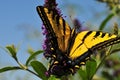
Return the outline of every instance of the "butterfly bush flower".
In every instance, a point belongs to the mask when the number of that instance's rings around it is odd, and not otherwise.
[[[44,25],[42,25],[43,34],[42,32],[43,35],[47,35],[48,33]]]
[[[48,33],[45,27],[45,25],[43,25],[42,27],[43,33],[44,36],[45,34],[45,38],[43,46],[43,50],[45,51],[44,56],[47,57],[51,57],[51,56],[52,52],[51,54],[52,50],[51,52],[52,45],[50,43],[50,39],[51,39],[49,34]],[[45,7],[46,7],[52,10],[57,14],[62,17],[62,15],[60,10],[61,9],[57,8],[58,3],[57,5],[56,0],[45,0],[44,8]],[[81,23],[77,20],[79,19],[74,19],[73,24],[74,22],[74,24],[77,28],[78,32],[82,31],[81,28]]]
[[[55,53],[53,49],[52,51],[53,47],[53,44],[50,42],[54,40],[54,37],[51,36],[51,33],[50,35],[47,29],[46,30],[46,25],[42,25],[43,36],[44,34],[45,36],[44,44],[42,45],[44,52],[44,57],[48,59],[49,58],[50,58],[50,62],[49,62],[51,65],[54,60],[52,55],[54,54],[52,53]],[[56,0],[45,0],[45,3],[43,7],[49,8],[48,9],[53,11],[53,12],[59,16],[61,16],[62,17],[60,9],[58,8],[57,7],[58,3],[57,5]],[[51,70],[50,72],[49,70],[45,72],[46,77],[47,76],[50,76],[51,72]],[[58,68],[59,67],[53,69],[56,70],[54,71],[58,70],[62,71]],[[54,47],[56,44],[58,43],[54,44]],[[52,71],[52,73],[53,73],[53,72]]]
[[[86,30],[87,30],[87,28],[82,26],[81,22],[76,18],[73,20],[73,24],[76,29],[76,32],[80,32]]]
[[[41,34],[45,35],[45,37],[44,44],[42,46],[44,51],[45,51],[44,55],[45,57],[49,56],[49,51],[50,53],[49,49],[50,51],[49,47],[50,48],[48,44],[50,43],[49,40],[50,39],[46,37],[49,35],[44,25],[42,25],[42,29],[43,33]]]
[[[45,25],[42,25],[43,35],[45,35],[45,38],[43,46],[42,44],[43,49],[45,52],[44,51],[44,56],[47,58],[51,57],[52,53],[51,47],[52,49],[51,39],[52,39],[50,35],[49,33],[48,35],[48,32],[45,27]],[[60,9],[57,8],[58,3],[57,5],[56,0],[45,0],[45,2],[44,7],[48,8],[52,10],[60,16],[61,16],[61,13]]]
[[[59,15],[61,16],[61,10],[58,8],[57,7],[58,3],[57,5],[56,0],[45,0],[44,8],[45,7],[46,7],[52,10],[54,10],[54,12],[55,12]]]
[[[45,0],[44,8],[45,7],[47,7],[52,9],[56,8],[57,5],[56,0]]]

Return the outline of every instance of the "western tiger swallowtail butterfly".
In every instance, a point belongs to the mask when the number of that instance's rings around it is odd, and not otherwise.
[[[42,20],[45,27],[46,33],[46,39],[45,43],[46,45],[45,50],[45,54],[44,52],[45,57],[50,58],[50,65],[49,69],[46,74],[49,75],[53,74],[59,77],[65,75],[72,74],[70,73],[74,74],[79,67],[85,63],[90,57],[90,56],[94,51],[95,50],[105,48],[109,46],[117,43],[120,42],[120,37],[114,34],[106,33],[99,31],[86,31],[76,32],[76,30],[75,28],[71,29],[67,22],[54,10],[42,6],[38,6],[37,9],[37,11],[39,15]]]

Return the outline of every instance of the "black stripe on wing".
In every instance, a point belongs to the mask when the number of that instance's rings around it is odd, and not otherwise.
[[[50,10],[49,13],[46,13],[44,9],[44,7],[40,6],[38,6],[37,9],[37,11],[39,15],[42,20],[45,27],[47,31],[46,37],[48,42],[46,44],[48,48],[49,46],[49,51],[51,49],[55,49],[53,51],[57,49],[58,47],[58,45],[57,38],[53,29],[52,30],[52,25],[51,25],[49,20],[47,14],[50,14]],[[54,51],[53,53],[55,53]]]

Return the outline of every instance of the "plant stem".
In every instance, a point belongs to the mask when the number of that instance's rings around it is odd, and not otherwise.
[[[41,79],[39,75],[32,71],[28,69],[26,69],[27,71],[35,75],[39,78]]]
[[[108,57],[110,54],[110,52],[112,48],[112,45],[107,52],[106,50],[106,52],[105,57],[104,55],[101,61],[97,67],[94,73],[95,74],[101,66],[105,60],[107,56]],[[94,75],[92,75],[90,79],[91,80],[92,80]]]
[[[25,70],[35,75],[39,78],[41,79],[39,75],[29,69],[28,68],[28,67],[22,64],[17,60],[19,59],[15,59],[17,63],[18,63],[20,67],[19,67],[21,70]]]

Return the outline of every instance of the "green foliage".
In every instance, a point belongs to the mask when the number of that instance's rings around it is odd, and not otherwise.
[[[105,21],[104,19],[99,28],[99,30],[103,30],[108,22],[110,19],[111,21],[111,18],[115,15],[112,13],[108,15],[105,19]]]
[[[8,45],[10,46],[6,46],[6,48],[15,60],[17,60],[16,53],[17,55],[16,49],[14,45]]]
[[[58,80],[55,76],[52,76],[48,79],[51,80]]]
[[[29,57],[26,62],[26,67],[28,65],[30,61],[38,55],[44,52],[42,50],[38,50],[38,51],[32,53]]]
[[[35,57],[40,54],[44,52],[42,50],[34,51],[36,52],[32,51],[31,50],[32,53],[28,58],[26,61],[26,64],[25,65],[19,62],[17,56],[17,50],[15,46],[13,45],[8,45],[10,46],[6,46],[6,48],[10,54],[13,58],[14,60],[15,58],[15,60],[18,64],[20,66],[13,66],[9,67],[9,66],[1,68],[0,71],[0,73],[7,72],[5,71],[18,70],[25,70],[35,75],[44,80],[48,80],[48,79],[45,75],[46,68],[44,66],[41,62],[36,61],[32,61],[32,63],[31,60],[34,60]],[[30,66],[29,65],[27,65],[31,62],[31,66],[32,67],[34,67],[32,68],[36,71],[35,72],[29,69]]]
[[[78,71],[78,73],[82,79],[83,80],[92,80],[93,77],[96,71],[97,63],[96,61],[92,59],[92,60],[87,61],[86,66],[85,68],[87,69],[82,69],[81,67]]]
[[[12,67],[5,67],[0,69],[0,73],[12,70],[18,70],[22,68],[18,67],[14,67],[16,66]]]
[[[47,70],[41,62],[36,61],[32,61],[31,64],[31,65],[33,68],[37,73],[40,77],[40,78],[44,80],[48,80],[48,79],[45,75],[45,73]]]
[[[94,75],[96,71],[97,64],[95,60],[92,59],[91,61],[87,61],[86,66],[87,78],[89,80],[91,80]]]
[[[87,80],[87,75],[86,71],[80,68],[78,71],[78,74],[81,76],[82,80]]]

